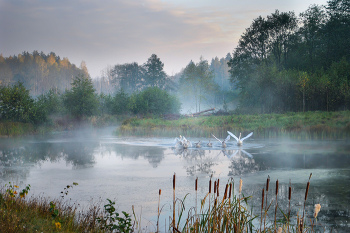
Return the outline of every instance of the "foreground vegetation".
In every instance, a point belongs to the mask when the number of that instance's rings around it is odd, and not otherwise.
[[[253,131],[255,137],[274,137],[286,135],[298,138],[311,138],[315,139],[334,138],[346,138],[350,136],[350,111],[341,111],[339,112],[306,112],[279,114],[240,115],[236,114],[221,116],[212,116],[183,118],[178,120],[169,121],[158,118],[140,119],[135,117],[125,120],[117,131],[118,134],[129,135],[144,135],[167,136],[171,136],[180,134],[184,135],[202,137],[211,137],[211,132],[222,137],[227,136],[226,130],[234,132],[241,132],[244,134]]]
[[[269,188],[271,178],[267,177],[266,186],[262,190],[261,198],[251,196],[247,197],[242,193],[243,180],[239,179],[239,185],[235,190],[235,184],[233,178],[227,182],[224,193],[219,193],[220,179],[213,181],[210,177],[207,195],[200,198],[200,206],[195,205],[190,208],[186,207],[186,197],[180,199],[176,197],[176,174],[173,178],[173,213],[167,226],[162,226],[165,232],[254,232],[258,233],[263,232],[318,232],[326,227],[316,221],[321,205],[316,203],[313,215],[306,214],[305,208],[310,186],[311,173],[306,186],[303,209],[295,211],[291,209],[292,193],[292,186],[290,182],[288,189],[288,195],[281,200],[277,193],[282,190],[277,179],[274,192]],[[108,199],[103,211],[99,205],[95,204],[82,212],[78,210],[77,205],[64,201],[64,197],[72,186],[68,185],[62,193],[61,199],[51,200],[40,197],[26,197],[30,189],[30,184],[20,191],[18,186],[10,183],[0,190],[0,226],[2,230],[9,233],[16,232],[124,232],[146,232],[138,225],[139,221],[133,211],[132,215],[122,211],[123,216],[116,212],[115,203]],[[159,219],[162,211],[160,204],[161,192],[159,189],[158,220],[154,228],[155,232],[161,232]],[[258,210],[250,209],[249,203],[253,197],[262,203]],[[198,204],[198,181],[197,177],[194,185],[195,197]],[[289,203],[286,210],[283,203],[279,208],[279,202]],[[301,200],[293,200],[299,202]]]

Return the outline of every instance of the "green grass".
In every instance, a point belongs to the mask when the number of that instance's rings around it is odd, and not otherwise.
[[[13,122],[1,122],[0,125],[0,135],[3,136],[9,137],[35,133],[35,129],[33,125],[29,123]]]
[[[201,137],[210,137],[211,133],[222,137],[227,135],[227,130],[237,134],[241,132],[244,134],[253,131],[255,137],[261,138],[283,136],[288,136],[296,138],[309,138],[314,139],[337,138],[346,138],[350,136],[350,111],[340,111],[338,112],[315,112],[276,114],[246,115],[210,116],[191,118],[184,118],[177,120],[165,120],[157,118],[139,119],[135,117],[124,120],[120,128],[116,129],[116,133],[121,135],[156,136],[171,136],[180,134]]]

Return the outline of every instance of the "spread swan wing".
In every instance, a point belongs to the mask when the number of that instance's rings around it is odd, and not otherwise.
[[[216,139],[221,143],[222,143],[222,141],[215,137],[216,136],[212,134],[212,136]]]
[[[230,140],[230,135],[228,135],[224,141],[225,143]]]
[[[253,134],[253,132],[252,132],[245,137],[240,140],[242,141],[252,136]]]
[[[232,137],[236,139],[237,143],[239,140],[234,134],[229,131],[227,131],[228,134],[232,136]]]

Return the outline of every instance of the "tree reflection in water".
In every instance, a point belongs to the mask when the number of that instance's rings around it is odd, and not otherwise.
[[[174,150],[174,154],[176,155],[180,155],[189,165],[185,166],[186,171],[188,175],[193,176],[197,174],[197,173],[208,174],[212,174],[216,172],[212,170],[213,166],[217,164],[217,163],[213,162],[216,160],[214,158],[210,156],[206,156],[206,150],[198,149],[189,149],[175,148]],[[211,153],[210,149],[207,153]]]
[[[10,148],[5,146],[0,149],[0,177],[5,178],[10,177],[15,174],[23,178],[27,177],[30,167],[34,165],[42,166],[41,164],[48,161],[52,163],[57,163],[63,158],[67,164],[71,164],[74,169],[90,167],[95,163],[94,156],[94,149],[98,146],[97,143],[84,143],[74,142],[70,143],[64,142],[66,143],[29,143]],[[21,169],[18,169],[19,165]]]
[[[137,146],[133,146],[121,144],[113,144],[113,146],[110,146],[111,150],[115,151],[117,155],[121,157],[122,158],[131,158],[136,160],[142,157],[148,160],[148,162],[153,166],[151,167],[156,168],[164,158],[165,148],[157,147]]]

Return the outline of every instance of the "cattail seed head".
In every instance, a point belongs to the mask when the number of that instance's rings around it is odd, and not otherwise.
[[[276,184],[276,197],[278,194],[278,185],[279,183],[277,179]]]
[[[314,218],[317,218],[317,216],[321,208],[321,205],[319,204],[315,204],[314,213]]]
[[[307,185],[305,195],[305,201],[306,201],[308,194],[310,182],[308,182]]]
[[[242,188],[242,184],[243,182],[241,178],[240,180],[239,188],[239,192],[241,195]]]
[[[220,179],[218,179],[217,184],[217,196],[219,196],[219,183]]]
[[[161,195],[161,189],[159,189],[159,195]]]
[[[216,186],[217,182],[215,180],[214,185],[214,195],[216,192]]]
[[[173,179],[173,189],[175,190],[176,176],[176,174],[174,172]]]
[[[211,193],[211,188],[212,182],[210,178],[209,185],[209,193]]]
[[[228,198],[227,197],[228,184],[226,184],[224,196],[224,199]]]
[[[265,191],[263,187],[262,192],[262,204],[261,208],[263,209],[264,203],[264,191]]]
[[[195,181],[195,191],[197,191],[198,177],[197,177]]]
[[[229,198],[231,198],[231,193],[232,187],[232,183],[230,183],[229,188]]]
[[[292,189],[293,188],[289,187],[289,192],[288,199],[290,202],[291,198],[291,193]]]
[[[270,176],[268,175],[267,181],[266,184],[266,191],[270,190],[269,189]]]

